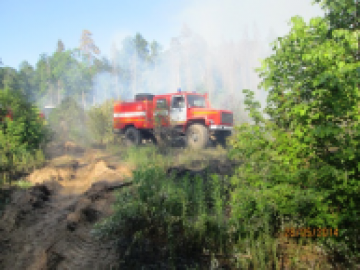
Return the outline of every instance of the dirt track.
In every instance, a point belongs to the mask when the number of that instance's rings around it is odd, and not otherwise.
[[[101,243],[92,237],[91,232],[94,223],[111,213],[111,204],[115,201],[113,191],[127,184],[124,179],[132,174],[130,169],[123,165],[111,165],[95,151],[83,152],[76,150],[72,152],[65,148],[68,155],[61,155],[57,158],[52,160],[49,165],[31,174],[28,178],[35,186],[27,190],[17,190],[12,194],[11,202],[6,208],[0,220],[0,269],[109,269],[115,266],[117,260],[115,252],[111,247],[111,243]]]

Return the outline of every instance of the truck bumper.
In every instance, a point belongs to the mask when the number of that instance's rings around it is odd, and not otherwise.
[[[218,125],[210,125],[210,130],[217,131],[225,130],[228,131],[232,131],[233,129],[233,127],[232,126]]]

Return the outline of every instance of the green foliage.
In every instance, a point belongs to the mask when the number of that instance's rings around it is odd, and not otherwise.
[[[257,125],[265,120],[263,116],[259,111],[258,109],[262,108],[260,102],[256,101],[254,101],[254,92],[250,91],[252,90],[244,89],[243,92],[245,95],[245,99],[244,103],[247,107],[246,110],[249,111],[249,116],[254,120],[256,125]]]
[[[325,17],[330,23],[329,34],[334,29],[348,29],[350,30],[359,29],[358,10],[357,12],[358,6],[358,1],[350,0],[335,0],[337,1],[329,0],[314,0],[313,3],[320,3],[322,9],[326,12]]]
[[[15,69],[8,67],[1,67],[0,70],[0,89],[19,89],[19,80],[17,72]]]
[[[161,167],[153,166],[134,171],[132,187],[126,188],[119,192],[115,206],[114,215],[99,224],[95,230],[96,234],[103,237],[117,238],[124,261],[128,267],[134,263],[139,265],[150,264],[150,261],[140,261],[145,257],[149,256],[153,265],[162,261],[173,260],[179,264],[183,258],[183,264],[192,263],[199,261],[199,257],[206,249],[208,253],[226,252],[226,245],[228,241],[226,223],[223,217],[226,204],[222,201],[224,194],[218,179],[214,178],[211,183],[205,183],[201,178],[191,179],[187,177],[176,179],[167,175]],[[218,186],[212,190],[210,186]]]
[[[21,92],[13,90],[6,89],[4,90],[0,90],[0,108],[4,108],[1,112],[0,118],[3,122],[0,122],[0,175],[6,175],[11,178],[19,173],[27,172],[30,169],[40,164],[45,160],[42,151],[42,147],[50,139],[50,133],[39,116],[39,110],[27,100],[25,96]],[[5,117],[9,109],[11,109],[13,120],[6,118]]]
[[[17,180],[17,181],[13,183],[13,185],[22,189],[27,189],[33,186],[33,183],[30,182],[25,180]]]
[[[94,140],[102,144],[106,144],[110,143],[115,142],[116,136],[113,132],[113,106],[114,100],[108,100],[102,104],[97,106],[92,107],[87,113],[87,126]]]
[[[245,221],[256,220],[262,229],[265,214],[270,215],[271,233],[275,235],[284,224],[283,220],[290,220],[297,226],[339,228],[339,237],[317,239],[349,259],[356,257],[359,251],[358,240],[354,235],[358,235],[358,223],[360,196],[359,168],[360,152],[359,141],[360,137],[359,112],[359,72],[360,64],[357,59],[359,31],[354,29],[338,29],[337,24],[327,19],[313,18],[308,25],[299,17],[293,17],[291,33],[273,43],[274,54],[263,61],[262,67],[258,70],[263,80],[261,84],[269,93],[266,111],[270,117],[269,121],[261,119],[257,106],[250,91],[246,91],[248,108],[257,125],[242,125],[237,128],[237,136],[232,139],[231,157],[244,160],[244,165],[231,180],[235,188],[232,193],[233,221],[240,235],[245,233],[254,223],[246,225]],[[333,4],[330,12],[333,19],[339,12]],[[332,27],[330,36],[328,30]]]

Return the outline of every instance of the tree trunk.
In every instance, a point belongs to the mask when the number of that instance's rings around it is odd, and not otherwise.
[[[58,80],[57,85],[57,105],[61,104],[60,103],[60,86],[61,88],[60,84],[60,80]]]
[[[85,104],[85,94],[83,90],[82,91],[82,103],[84,110],[85,108],[86,105]]]

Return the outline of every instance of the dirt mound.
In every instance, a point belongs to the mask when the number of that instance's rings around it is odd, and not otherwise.
[[[100,160],[90,166],[88,175],[87,176],[87,181],[91,182],[92,183],[99,181],[105,180],[108,181],[112,181],[120,178],[122,179],[125,177],[130,177],[132,174],[131,170],[125,166],[112,166],[108,164],[103,160]]]
[[[48,158],[54,158],[65,155],[71,155],[80,157],[83,156],[86,151],[86,149],[85,148],[80,146],[75,143],[70,141],[65,141],[67,142],[53,142],[49,144],[45,150],[45,153]]]
[[[49,165],[43,168],[36,170],[27,177],[28,181],[34,184],[41,184],[48,181],[56,181],[63,187],[62,194],[80,194],[86,191],[94,183],[101,181],[115,182],[132,176],[132,168],[125,165],[118,165],[120,164],[112,165],[109,164],[99,157],[99,153],[89,152],[84,158],[76,159],[70,156],[64,156],[53,159]]]
[[[95,222],[111,214],[111,204],[115,201],[113,191],[129,184],[127,183],[103,182],[94,184],[82,196],[68,197],[61,195],[62,186],[53,181],[37,185],[27,190],[19,190],[13,193],[10,202],[0,220],[0,269],[109,269],[116,264],[117,258],[111,243],[101,243],[91,235],[91,230]]]
[[[46,181],[59,181],[70,180],[75,178],[75,169],[63,168],[50,167],[46,167],[35,171],[27,177],[27,180],[34,184],[43,183]]]

